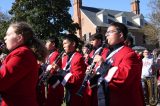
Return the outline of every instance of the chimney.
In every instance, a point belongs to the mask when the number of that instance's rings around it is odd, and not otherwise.
[[[132,12],[138,15],[140,14],[140,10],[139,5],[140,1],[138,0],[132,0],[131,5],[131,12]]]
[[[74,22],[78,23],[80,27],[80,30],[79,28],[78,32],[80,39],[82,38],[82,34],[81,21],[81,13],[80,9],[82,6],[82,0],[74,0],[73,7],[73,18]]]

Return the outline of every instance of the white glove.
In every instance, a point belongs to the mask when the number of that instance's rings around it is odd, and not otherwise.
[[[46,71],[50,71],[52,69],[52,65],[48,65],[46,69]]]

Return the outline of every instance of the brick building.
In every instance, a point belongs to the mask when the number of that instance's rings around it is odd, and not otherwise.
[[[138,0],[132,0],[130,6],[131,4],[131,10],[130,12],[117,10],[104,9],[92,7],[83,6],[82,4],[82,0],[74,0],[73,7],[73,12],[74,10],[73,17],[74,22],[76,22],[80,25],[81,29],[77,31],[77,34],[80,38],[86,40],[84,41],[89,41],[90,36],[98,31],[103,34],[105,34],[106,31],[109,24],[113,22],[118,22],[123,23],[128,27],[129,31],[129,35],[131,35],[134,39],[134,44],[137,45],[143,46],[145,45],[144,38],[144,34],[139,29],[144,26],[146,22],[143,15],[140,12],[139,3],[141,2]]]

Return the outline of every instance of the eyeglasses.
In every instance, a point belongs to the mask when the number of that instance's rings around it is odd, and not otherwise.
[[[148,52],[142,52],[145,53],[150,53]]]
[[[106,36],[116,33],[118,33],[118,31],[116,30],[109,30],[111,31],[107,31],[105,35]]]

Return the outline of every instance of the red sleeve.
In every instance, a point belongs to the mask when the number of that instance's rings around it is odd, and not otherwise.
[[[30,63],[31,62],[32,64],[33,59],[32,61],[32,57],[25,55],[13,55],[15,56],[11,56],[6,63],[5,61],[1,69],[0,70],[0,90],[4,90],[10,87],[15,84],[15,83],[23,78],[24,78],[25,75],[29,75],[27,74],[29,73],[31,68],[35,68],[31,66]]]
[[[58,57],[58,56],[61,54],[57,51],[53,53],[49,60],[50,62],[51,65],[54,61],[55,63],[55,61]],[[61,58],[60,58],[57,64],[59,65],[60,68],[62,64],[62,62],[61,64],[62,60]]]
[[[73,84],[79,84],[82,80],[85,74],[86,69],[86,65],[85,65],[83,57],[80,58],[76,60],[79,60],[77,61],[76,62],[71,69],[72,76],[70,78],[68,82],[68,83]]]
[[[60,53],[56,52],[54,53],[53,53],[49,60],[50,60],[50,64],[51,64],[55,61],[59,54]]]

